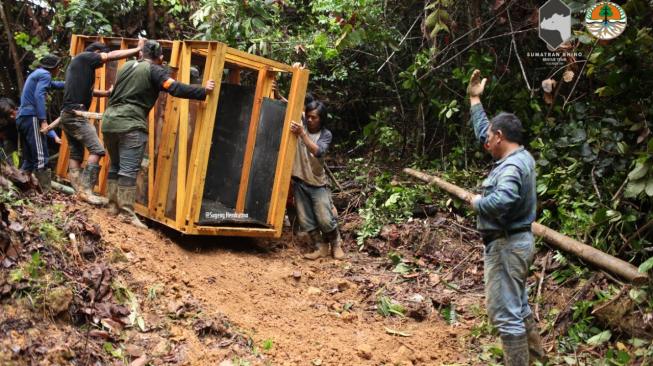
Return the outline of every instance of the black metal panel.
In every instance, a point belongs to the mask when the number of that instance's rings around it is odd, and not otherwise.
[[[286,111],[286,103],[268,98],[264,98],[262,103],[258,128],[249,179],[248,188],[246,196],[245,211],[251,219],[266,222],[272,196],[272,192],[279,153]]]
[[[236,205],[242,169],[254,99],[255,89],[238,85],[223,83],[221,87],[211,145],[199,223],[204,224],[210,224],[225,223],[226,213],[233,213]]]

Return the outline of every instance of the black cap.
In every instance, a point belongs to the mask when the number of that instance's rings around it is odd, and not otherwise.
[[[40,67],[47,69],[52,69],[56,68],[59,64],[61,59],[55,55],[49,54],[40,59]]]

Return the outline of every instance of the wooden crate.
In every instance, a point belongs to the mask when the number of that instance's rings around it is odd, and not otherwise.
[[[149,140],[141,172],[137,179],[137,196],[136,211],[145,217],[187,234],[269,237],[280,237],[297,141],[290,131],[291,120],[300,121],[308,78],[308,71],[234,49],[218,42],[206,41],[160,41],[174,78],[185,83],[191,83],[191,66],[203,76],[194,82],[203,84],[210,79],[216,80],[216,89],[203,101],[191,101],[161,94],[149,117]],[[137,45],[137,39],[98,37],[74,35],[71,41],[71,56],[76,55],[92,42],[103,41],[113,49],[126,49]],[[107,63],[96,73],[96,89],[107,89],[113,84],[117,70],[125,61]],[[273,81],[284,75],[289,78],[288,102],[272,99]],[[65,178],[68,166],[69,148],[64,136],[56,171],[58,177]],[[99,162],[102,168],[96,192],[103,195],[106,190],[108,155]],[[95,97],[89,111],[103,113],[109,99]],[[100,132],[102,122],[91,122]]]

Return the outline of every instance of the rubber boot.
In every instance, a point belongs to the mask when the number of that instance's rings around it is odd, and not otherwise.
[[[304,258],[311,260],[315,260],[319,258],[329,257],[329,245],[323,241],[322,237],[319,230],[315,228],[315,230],[308,232],[311,238],[313,243],[317,249],[314,251],[305,255],[304,254]]]
[[[38,181],[43,193],[49,192],[51,188],[51,171],[48,167],[43,169],[34,171],[34,174]]]
[[[502,335],[501,337],[503,348],[504,365],[508,366],[529,366],[529,349],[527,335],[525,333],[520,335]]]
[[[109,202],[108,205],[108,210],[111,215],[118,215],[120,211],[117,198],[118,184],[118,179],[107,179],[107,197]]]
[[[87,164],[86,168],[85,168],[80,177],[80,191],[78,191],[78,197],[84,201],[91,204],[99,206],[106,205],[109,201],[103,197],[97,196],[93,193],[93,189],[97,182],[100,169],[100,166],[97,164]]]
[[[539,333],[539,329],[532,313],[523,320],[525,324],[531,363],[538,361],[545,363],[546,361],[546,355],[542,345],[541,338]]]
[[[72,187],[76,192],[81,192],[80,177],[82,170],[81,168],[69,168],[68,173],[68,178]]]
[[[125,221],[139,228],[147,229],[148,227],[139,219],[135,213],[134,208],[135,199],[136,193],[136,186],[127,186],[117,185],[117,202],[120,209],[120,214],[124,216]]]
[[[340,233],[338,228],[337,228],[331,232],[326,234],[327,238],[328,238],[331,245],[331,254],[333,258],[339,260],[345,258],[345,254],[342,248],[342,241]]]

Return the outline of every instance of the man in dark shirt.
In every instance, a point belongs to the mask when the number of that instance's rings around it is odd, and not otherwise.
[[[95,42],[90,45],[82,52],[73,58],[66,73],[63,108],[61,115],[61,125],[68,139],[70,150],[69,170],[68,176],[79,197],[85,201],[92,204],[101,205],[106,203],[106,199],[93,195],[92,191],[97,182],[100,167],[98,163],[99,159],[105,155],[105,151],[99,139],[96,129],[85,118],[75,115],[74,110],[87,111],[90,107],[93,96],[105,97],[109,96],[109,91],[95,90],[95,70],[101,67],[108,62],[131,57],[137,55],[145,41],[141,40],[136,48],[112,51],[104,43]],[[86,166],[82,173],[81,166],[84,155],[84,148],[90,150]]]
[[[111,95],[108,106],[103,117],[102,131],[110,160],[108,183],[109,211],[114,214],[122,213],[131,224],[143,228],[147,228],[134,213],[134,206],[136,191],[136,178],[140,170],[148,139],[148,128],[147,119],[150,111],[156,102],[160,92],[166,92],[176,97],[201,100],[216,87],[213,80],[207,81],[206,87],[196,86],[181,83],[171,78],[169,72],[161,66],[163,59],[162,48],[158,42],[148,40],[143,47],[141,60],[130,61],[124,64],[117,74],[115,88]]]

